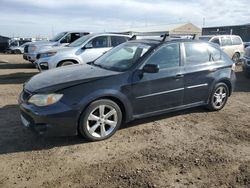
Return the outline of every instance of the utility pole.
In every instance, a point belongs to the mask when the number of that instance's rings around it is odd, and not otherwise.
[[[203,27],[205,27],[205,24],[206,20],[204,16],[203,21]]]

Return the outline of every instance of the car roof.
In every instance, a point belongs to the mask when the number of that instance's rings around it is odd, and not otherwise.
[[[107,35],[112,36],[118,36],[131,37],[131,35],[121,34],[113,33],[106,32],[102,33],[92,33],[88,35],[93,37],[96,36],[103,36]]]
[[[237,37],[241,37],[238,35],[203,35],[199,37],[212,37],[210,38],[215,37],[231,37],[232,36]]]
[[[156,45],[168,43],[184,43],[182,42],[186,43],[188,42],[201,43],[206,43],[211,44],[211,42],[207,42],[202,40],[198,40],[186,39],[171,39],[168,41],[166,41],[162,42],[161,40],[151,39],[140,39],[136,40],[132,40],[128,42],[135,43],[141,43],[151,45]]]

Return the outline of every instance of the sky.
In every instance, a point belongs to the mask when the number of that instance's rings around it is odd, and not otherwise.
[[[229,25],[250,23],[250,15],[249,0],[239,0],[235,1],[229,0],[170,0],[0,0],[0,35],[11,37],[34,37],[38,36],[45,37],[51,37],[61,31],[74,30],[80,30],[96,32],[111,31],[120,31],[135,27],[142,27],[154,25],[162,25],[191,22],[199,27],[206,26],[210,26]]]

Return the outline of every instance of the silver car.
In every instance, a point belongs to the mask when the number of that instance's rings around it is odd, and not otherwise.
[[[85,35],[89,34],[89,32],[81,31],[69,31],[65,32],[62,32],[58,34],[54,37],[48,41],[42,41],[30,42],[25,45],[24,50],[23,58],[33,63],[35,61],[36,61],[37,54],[42,50],[46,50],[50,49],[54,47],[67,45],[67,44],[71,43],[76,40]]]
[[[109,33],[103,33],[101,34],[92,34],[86,35],[66,46],[62,47],[54,48],[50,50],[40,52],[37,56],[38,59],[35,63],[40,71],[45,70],[51,69],[62,66],[74,64],[85,63],[92,62],[93,61],[112,48],[116,46],[129,40],[131,36],[125,35]]]

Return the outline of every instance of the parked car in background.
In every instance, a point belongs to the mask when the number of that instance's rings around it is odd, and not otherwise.
[[[25,43],[20,46],[11,46],[7,49],[6,53],[9,54],[23,54],[24,52],[24,47],[26,44]]]
[[[45,70],[51,69],[62,66],[75,64],[86,63],[93,61],[99,57],[112,48],[116,46],[129,40],[130,36],[129,35],[125,35],[109,33],[103,33],[99,34],[92,34],[86,35],[66,46],[57,48],[54,48],[50,50],[41,51],[37,56],[37,60],[35,63],[40,71]]]
[[[217,35],[215,36],[202,36],[198,39],[203,40],[204,40],[218,44],[225,53],[236,63],[238,63],[243,56],[244,52],[244,45],[242,40],[240,36],[234,35]]]
[[[164,113],[199,106],[206,106],[211,110],[215,111],[220,110],[224,107],[233,90],[235,77],[233,61],[216,45],[209,43],[190,40],[167,41],[145,40],[131,40],[120,45],[109,51],[92,63],[67,66],[44,72],[36,75],[24,84],[24,88],[19,100],[21,112],[21,119],[24,126],[28,127],[40,134],[45,134],[75,135],[79,133],[89,140],[96,141],[108,138],[114,134],[122,123],[130,121],[134,119],[147,117]],[[90,46],[95,43],[88,43],[84,44]]]
[[[24,52],[24,46],[29,42],[31,41],[29,40],[21,40],[11,39],[9,46],[5,53],[12,54],[23,54]]]
[[[45,49],[50,49],[54,47],[67,45],[68,44],[73,42],[79,38],[85,35],[88,35],[89,33],[90,32],[80,31],[68,31],[66,32],[62,32],[58,34],[54,37],[48,41],[39,41],[27,43],[24,48],[24,52],[23,57],[24,59],[29,61],[33,63],[36,59],[38,52]]]
[[[243,59],[243,70],[246,76],[249,77],[250,77],[250,46],[246,48],[245,47],[245,51]]]
[[[250,46],[250,42],[244,42],[244,48],[246,48]]]

